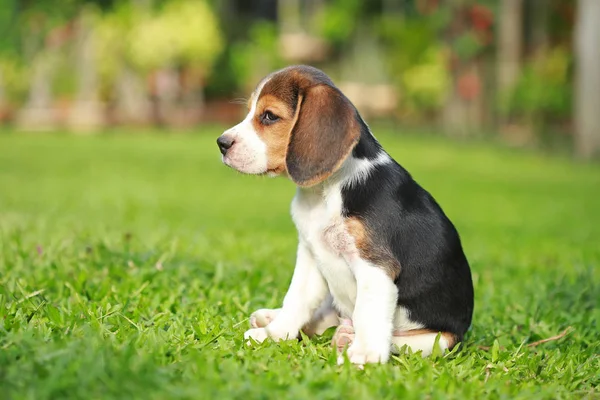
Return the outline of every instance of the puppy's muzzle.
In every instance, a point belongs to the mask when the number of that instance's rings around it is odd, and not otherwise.
[[[231,136],[227,135],[223,134],[225,135],[221,135],[217,140],[217,143],[219,148],[222,155],[225,155],[229,149],[233,146],[234,142],[234,140]]]

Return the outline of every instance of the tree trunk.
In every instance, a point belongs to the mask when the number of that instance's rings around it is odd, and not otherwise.
[[[42,50],[35,59],[32,64],[32,73],[27,104],[17,113],[16,124],[20,129],[34,131],[44,131],[53,129],[57,121],[55,110],[52,107],[52,99],[51,86],[54,73],[55,58],[57,56],[54,49],[47,49],[46,51]]]
[[[6,118],[7,108],[5,97],[4,88],[4,81],[1,69],[0,72],[0,124],[3,123],[5,118]]]
[[[123,65],[117,79],[116,86],[116,122],[136,125],[145,124],[149,122],[151,106],[146,94],[144,82],[131,68]]]
[[[579,0],[577,14],[575,32],[575,54],[576,62],[575,85],[575,108],[574,112],[576,135],[576,150],[579,157],[590,158],[600,153],[600,23],[600,0]]]
[[[520,70],[520,61],[522,49],[522,29],[523,7],[523,0],[501,0],[498,20],[499,22],[498,53],[498,87],[500,91],[511,89],[518,79]]]
[[[541,49],[546,49],[549,43],[548,28],[549,13],[550,1],[545,1],[530,3],[528,14],[530,14],[531,24],[531,36],[529,46],[527,50],[528,53],[535,52]]]
[[[278,16],[280,32],[284,33],[289,32],[295,32],[300,31],[302,27],[301,22],[301,4],[299,0],[279,0],[278,4],[279,16]]]
[[[5,122],[10,121],[13,115],[13,110],[7,98],[6,89],[6,81],[3,75],[1,70],[0,73],[0,126]]]
[[[78,21],[75,47],[76,65],[76,69],[78,88],[76,99],[70,110],[68,123],[71,128],[79,132],[89,132],[97,129],[103,126],[104,122],[104,117],[103,108],[98,98],[97,87],[97,76],[96,59],[92,16],[89,11],[84,10],[81,15]]]
[[[154,95],[155,107],[156,112],[154,116],[154,122],[158,125],[168,125],[173,122],[178,123],[175,121],[170,121],[176,114],[176,103],[179,98],[181,90],[178,71],[172,65],[158,70],[154,75],[154,85],[155,91]]]
[[[482,83],[484,79],[482,66],[486,56],[480,52],[466,59],[462,58],[456,53],[451,54],[449,61],[449,69],[451,82],[440,117],[446,134],[450,136],[464,137],[479,134],[484,126],[485,113],[483,112],[484,102]],[[451,23],[454,33],[445,39],[450,41],[452,36],[465,33],[472,27],[465,15],[465,8],[458,1],[451,8],[453,16]]]
[[[388,84],[389,80],[386,70],[381,47],[368,24],[362,23],[356,28],[357,32],[351,40],[344,58],[341,63],[340,76],[341,74],[340,87],[365,118],[376,116],[380,117],[390,115],[395,111],[397,104],[396,92],[393,85]]]
[[[404,5],[404,0],[382,0],[382,4],[381,8],[383,17],[388,16],[394,16],[400,18],[404,17],[402,12]]]
[[[481,88],[483,79],[481,62],[477,60],[461,63],[452,75],[452,83],[442,113],[442,120],[445,131],[449,136],[460,137],[472,136],[480,133],[483,127],[485,118],[483,94]]]

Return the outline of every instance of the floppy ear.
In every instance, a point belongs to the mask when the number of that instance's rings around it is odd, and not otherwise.
[[[311,186],[324,180],[337,170],[349,154],[360,136],[360,130],[356,118],[356,111],[349,101],[336,88],[323,84],[310,87],[299,98],[299,108],[296,123],[292,130],[286,156],[286,163],[288,174],[295,183],[301,186]]]

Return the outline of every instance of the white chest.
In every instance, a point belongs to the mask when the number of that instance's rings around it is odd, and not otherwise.
[[[353,237],[347,233],[342,215],[342,202],[341,193],[338,188],[333,187],[324,193],[319,193],[302,190],[298,192],[292,203],[292,216],[299,233],[299,238],[310,250],[315,260],[317,267],[327,282],[335,305],[344,316],[351,318],[356,298],[356,282],[353,267],[353,262],[358,256],[358,252],[355,246]]]

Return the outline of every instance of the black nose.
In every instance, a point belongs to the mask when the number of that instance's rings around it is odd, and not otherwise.
[[[224,135],[222,135],[217,139],[217,143],[222,154],[225,155],[228,149],[231,148],[234,143],[234,141],[231,137]]]

